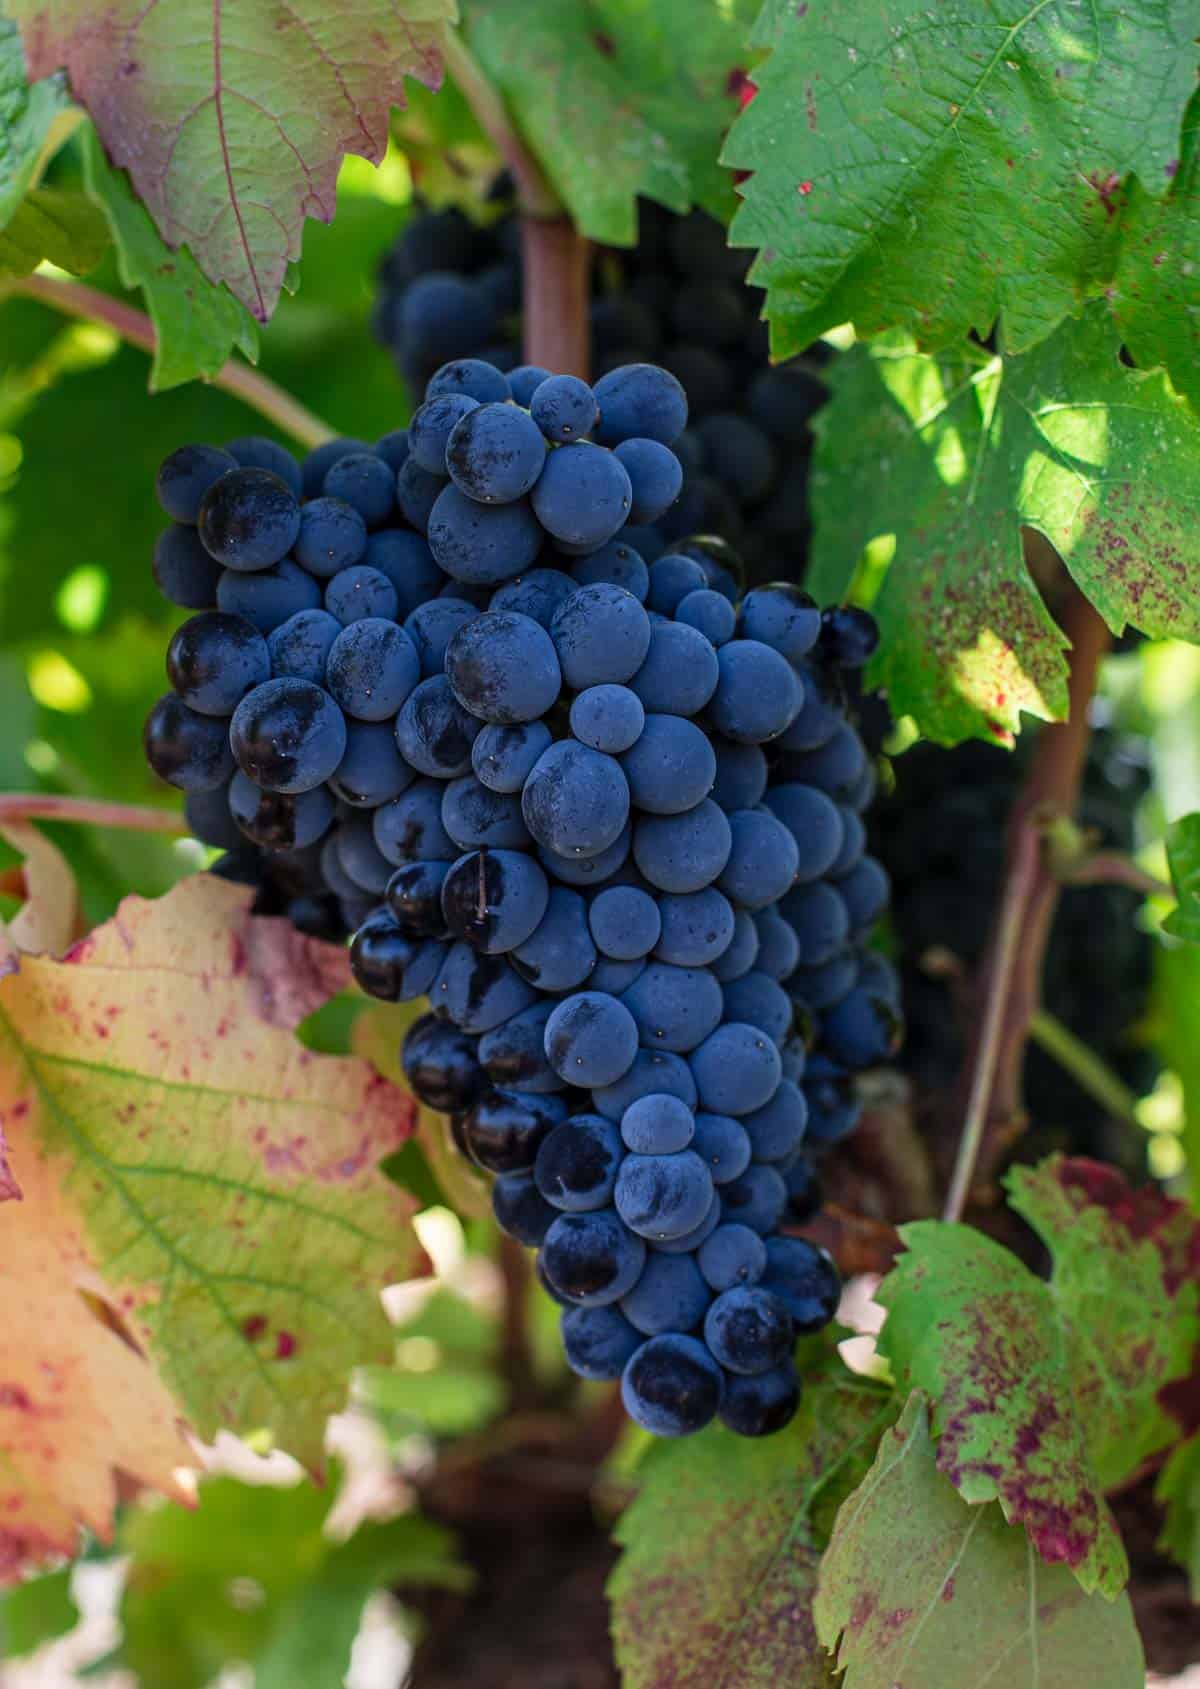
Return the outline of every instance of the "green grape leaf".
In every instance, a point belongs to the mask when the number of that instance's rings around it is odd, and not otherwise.
[[[31,189],[0,233],[0,279],[29,275],[45,260],[76,275],[86,273],[99,263],[110,243],[106,221],[86,194],[74,190],[46,187]]]
[[[1194,490],[1200,480],[1200,424],[1161,376],[1123,367],[1111,326],[1096,306],[1023,357],[974,357],[969,347],[926,356],[899,330],[838,358],[828,374],[833,398],[817,412],[812,492],[814,535],[809,587],[823,602],[844,596],[869,543],[891,535],[896,548],[873,604],[883,637],[868,679],[886,686],[894,713],[912,715],[925,736],[949,744],[971,735],[1009,743],[1023,712],[1061,720],[1067,707],[1064,637],[1051,618],[1021,558],[1021,526],[1042,534],[1114,632],[1128,623],[1151,635],[1200,640],[1200,527]]]
[[[1188,1573],[1193,1602],[1200,1600],[1200,1433],[1196,1433],[1175,1447],[1164,1465],[1155,1487],[1155,1497],[1165,1510],[1164,1526],[1158,1546],[1173,1557]]]
[[[1182,818],[1170,827],[1167,842],[1167,853],[1172,882],[1178,899],[1178,907],[1169,913],[1163,924],[1166,931],[1176,937],[1195,943],[1200,942],[1200,814],[1193,814]]]
[[[68,1633],[78,1624],[80,1616],[71,1592],[71,1568],[67,1566],[55,1571],[35,1576],[0,1592],[0,1660],[19,1658]]]
[[[1200,149],[1197,144],[1200,127],[1200,99],[1193,95],[1184,123],[1180,155],[1165,197],[1148,190],[1135,180],[1129,184],[1121,225],[1121,247],[1107,294],[1123,337],[1137,363],[1147,367],[1162,365],[1176,387],[1200,410]]]
[[[337,169],[348,151],[379,163],[387,145],[389,107],[404,104],[404,78],[410,75],[434,88],[440,78],[440,32],[455,17],[455,0],[294,0],[286,7],[261,6],[252,0],[115,1],[99,12],[86,0],[10,0],[8,10],[22,27],[30,72],[38,77],[65,67],[75,95],[89,111],[113,164],[126,170],[168,247],[185,244],[211,283],[223,283],[261,322],[270,318],[290,263],[299,259],[304,220],[333,218]]]
[[[287,1488],[243,1483],[231,1477],[211,1477],[200,1482],[197,1507],[138,1508],[126,1515],[118,1545],[130,1559],[120,1610],[123,1640],[102,1665],[135,1673],[138,1682],[160,1689],[204,1689],[230,1667],[252,1667],[257,1689],[290,1689],[300,1683],[323,1687],[343,1683],[366,1600],[377,1589],[398,1585],[461,1589],[470,1581],[447,1531],[415,1514],[361,1526],[347,1541],[337,1541],[324,1528],[335,1497],[331,1486],[320,1490],[306,1483]]]
[[[559,0],[465,0],[464,16],[471,46],[583,234],[611,245],[633,245],[637,234],[636,198],[641,194],[681,213],[696,203],[724,221],[733,208],[732,178],[716,161],[719,139],[736,113],[748,63],[746,38],[757,0],[659,0],[659,4],[630,6],[623,0],[596,0],[584,7]]]
[[[141,288],[157,334],[149,383],[152,391],[161,391],[198,377],[215,377],[235,347],[256,361],[259,343],[256,323],[244,305],[223,285],[208,281],[185,244],[172,250],[162,238],[144,205],[136,198],[126,173],[110,166],[93,126],[84,135],[83,156],[87,189],[102,210],[116,244],[120,277],[126,288]]]
[[[1114,0],[1101,0],[1084,15],[1067,0],[1045,0],[1009,21],[980,0],[959,0],[933,14],[918,0],[867,8],[849,0],[768,0],[752,40],[771,55],[753,74],[760,92],[731,129],[723,162],[750,173],[732,232],[734,243],[759,249],[751,278],[767,288],[774,355],[790,355],[836,324],[853,321],[863,335],[903,326],[925,346],[947,345],[1002,318],[1005,346],[1014,352],[1030,347],[1105,288],[1118,236],[1121,188],[1132,173],[1151,196],[1166,191],[1179,159],[1181,121],[1198,69],[1195,20],[1183,0],[1155,0],[1133,11]]]
[[[1128,1596],[1111,1601],[1083,1593],[1064,1567],[1043,1565],[1021,1532],[1006,1524],[997,1505],[968,1506],[939,1472],[931,1441],[925,1398],[914,1390],[896,1427],[884,1432],[871,1472],[841,1508],[820,1572],[815,1611],[818,1637],[837,1657],[843,1689],[901,1689],[901,1685],[936,1685],[938,1689],[978,1689],[1000,1683],[1050,1689],[1143,1689],[1146,1667]]]
[[[1011,1204],[1038,1231],[1054,1259],[1050,1283],[1036,1277],[1012,1254],[971,1227],[928,1221],[901,1228],[907,1251],[876,1293],[889,1312],[879,1343],[903,1390],[921,1388],[932,1398],[938,1465],[969,1503],[998,1500],[1009,1522],[1023,1524],[1042,1559],[1070,1567],[1084,1589],[1115,1596],[1129,1571],[1124,1548],[1103,1494],[1179,1433],[1158,1398],[1164,1384],[1187,1374],[1197,1334],[1196,1289],[1189,1266],[1197,1247],[1197,1225],[1184,1206],[1155,1193],[1134,1193],[1119,1174],[1098,1164],[1055,1157],[1035,1169],[1017,1169],[1010,1177]]]
[[[784,1682],[792,1689],[832,1689],[835,1673],[817,1643],[811,1608],[822,1542],[814,1517],[823,1490],[836,1484],[848,1469],[860,1476],[895,1410],[890,1394],[849,1372],[834,1358],[832,1368],[805,1382],[801,1408],[789,1427],[755,1442],[716,1426],[689,1438],[653,1446],[638,1467],[638,1493],[617,1524],[616,1537],[624,1552],[609,1582],[616,1657],[627,1689],[763,1689]]]
[[[183,1424],[211,1438],[219,1428],[266,1429],[309,1467],[321,1466],[325,1420],[342,1406],[351,1369],[388,1358],[393,1340],[379,1292],[413,1270],[412,1202],[381,1174],[377,1163],[410,1135],[412,1103],[360,1060],[315,1055],[290,1030],[348,981],[346,953],[298,935],[287,921],[250,916],[250,890],[197,874],[155,902],[127,897],[113,918],[56,959],[28,955],[0,978],[0,1107],[21,1199],[0,1205],[0,1304],[6,1309],[4,1385],[0,1398],[0,1568],[73,1551],[78,1523],[106,1538],[111,1528],[115,1470],[177,1495],[176,1469],[190,1460]]]
[[[29,85],[26,79],[24,55],[16,24],[10,19],[0,15],[0,228],[7,224],[36,178],[40,162],[57,135],[65,133],[73,121],[65,79],[57,75]]]

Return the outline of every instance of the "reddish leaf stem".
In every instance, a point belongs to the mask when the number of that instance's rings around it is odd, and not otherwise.
[[[1042,961],[1060,888],[1043,847],[1042,828],[1049,815],[1072,815],[1077,803],[1089,733],[1088,710],[1100,659],[1112,640],[1104,622],[1074,586],[1059,621],[1071,642],[1068,718],[1042,729],[1027,778],[1010,818],[1005,884],[995,928],[980,970],[977,993],[979,1030],[968,1056],[961,1092],[966,1096],[964,1123],[944,1210],[946,1221],[960,1220],[966,1206],[988,1134],[1010,1125],[1020,1116],[1023,1057],[1031,1019],[1038,1006]]]
[[[590,370],[588,299],[590,246],[567,218],[549,220],[526,216],[522,220],[522,248],[524,277],[523,350],[525,360],[560,374],[573,374],[587,380]]]
[[[1060,878],[1064,887],[1103,884],[1119,884],[1140,892],[1149,897],[1175,898],[1174,890],[1169,883],[1143,869],[1129,857],[1114,851],[1101,851],[1090,855]]]
[[[153,355],[156,345],[156,332],[149,317],[129,305],[86,284],[35,274],[6,283],[2,292],[26,295],[64,314],[88,321],[104,323],[124,340]],[[334,437],[335,431],[271,379],[239,360],[229,359],[212,380],[212,384],[238,398],[308,450]]]
[[[179,812],[159,808],[41,793],[9,793],[0,795],[0,824],[42,820],[87,824],[115,829],[185,835],[189,829]]]

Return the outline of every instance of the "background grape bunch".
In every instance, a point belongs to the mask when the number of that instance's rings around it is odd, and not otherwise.
[[[786,1216],[807,1217],[817,1201],[811,1154],[843,1138],[858,1118],[853,1075],[894,1052],[900,1028],[896,976],[865,941],[887,898],[887,876],[866,850],[862,814],[875,790],[874,768],[846,714],[844,681],[873,651],[874,625],[858,610],[821,613],[799,588],[783,582],[742,594],[731,551],[709,540],[646,560],[633,541],[687,495],[676,445],[687,425],[687,396],[670,371],[642,363],[616,367],[596,383],[463,359],[437,370],[409,427],[378,442],[332,441],[299,464],[267,441],[182,448],[161,467],[158,496],[173,521],[157,547],[156,575],[171,601],[199,610],[173,637],[166,662],[172,689],[151,711],[144,743],[153,768],[184,791],[196,836],[230,851],[222,871],[263,883],[310,932],[354,933],[350,962],[361,987],[384,1000],[431,999],[405,1042],[404,1064],[415,1094],[450,1115],[460,1148],[495,1177],[494,1210],[505,1231],[537,1249],[540,1280],[561,1306],[567,1360],[585,1378],[619,1378],[630,1416],[659,1435],[688,1434],[718,1415],[735,1431],[758,1436],[787,1423],[798,1402],[793,1341],[833,1317],[839,1279],[824,1252],[779,1230]]]
[[[589,317],[591,365],[595,377],[626,364],[651,360],[673,372],[689,394],[689,424],[674,446],[687,472],[684,496],[635,542],[648,562],[681,537],[700,531],[720,534],[743,554],[750,581],[800,577],[808,543],[807,465],[812,443],[810,420],[826,394],[818,373],[830,349],[820,342],[802,357],[774,367],[769,364],[767,326],[761,319],[762,292],[744,282],[751,255],[728,248],[724,227],[699,209],[679,217],[648,200],[639,202],[638,243],[633,249],[599,248],[593,255]],[[406,384],[419,395],[440,362],[477,355],[508,371],[519,363],[523,285],[518,218],[509,213],[488,224],[476,224],[454,207],[413,215],[381,266],[374,315],[375,333],[392,351]],[[497,180],[493,196],[502,203],[508,197],[505,178]]]

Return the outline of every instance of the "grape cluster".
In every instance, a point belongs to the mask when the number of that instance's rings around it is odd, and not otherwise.
[[[199,610],[172,638],[167,665],[172,689],[150,712],[145,744],[152,767],[185,791],[193,831],[301,887],[288,906],[318,904],[329,930],[354,929],[350,964],[362,989],[385,1000],[430,999],[404,1044],[404,1066],[415,1094],[449,1116],[461,1150],[494,1176],[494,1212],[505,1231],[538,1250],[538,1276],[560,1304],[567,1360],[585,1378],[619,1378],[630,1415],[663,1436],[693,1432],[718,1414],[735,1431],[758,1436],[787,1422],[798,1400],[793,1341],[833,1316],[839,1280],[827,1255],[779,1228],[818,1204],[813,1157],[855,1125],[854,1072],[890,1055],[900,1026],[895,978],[865,940],[887,897],[887,877],[866,850],[862,812],[874,794],[874,769],[845,713],[843,678],[871,654],[874,624],[853,609],[824,613],[787,582],[740,593],[733,553],[709,540],[645,561],[628,536],[679,500],[687,397],[673,374],[647,363],[622,366],[595,382],[460,359],[437,371],[408,429],[376,445],[333,441],[298,466],[261,441],[182,449],[162,465],[158,496],[174,522],[158,547],[157,574],[169,597]]]
[[[728,248],[724,226],[700,210],[681,217],[645,200],[639,206],[639,239],[633,250],[601,249],[593,266],[590,311],[591,363],[596,376],[630,363],[652,360],[673,372],[688,393],[691,420],[674,447],[686,470],[685,496],[635,542],[647,562],[691,532],[718,532],[743,553],[753,579],[765,579],[784,556],[794,577],[808,548],[807,477],[812,415],[824,398],[815,351],[784,365],[770,367],[761,291],[744,284],[751,255]],[[512,215],[479,227],[456,209],[418,211],[382,263],[375,312],[376,335],[391,349],[410,388],[420,393],[436,366],[447,359],[478,355],[509,371],[519,362],[522,285],[519,221]]]

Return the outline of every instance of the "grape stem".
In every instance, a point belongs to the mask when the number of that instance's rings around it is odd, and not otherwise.
[[[33,792],[0,794],[0,825],[37,820],[75,823],[132,831],[186,835],[189,830],[184,818],[177,811],[68,796]]]
[[[1089,733],[1088,708],[1101,658],[1112,639],[1102,619],[1072,584],[1059,621],[1071,644],[1068,719],[1042,729],[1023,788],[1009,820],[1005,880],[996,922],[977,977],[977,1033],[969,1050],[958,1095],[965,1098],[963,1125],[942,1217],[951,1222],[961,1219],[978,1175],[985,1144],[992,1150],[981,1171],[1023,1122],[1021,1088],[1024,1049],[1039,1002],[1042,963],[1060,888],[1043,836],[1048,821],[1073,814],[1078,798]]]
[[[4,283],[3,295],[19,294],[30,297],[66,315],[106,325],[127,342],[152,355],[156,347],[156,331],[149,317],[122,301],[88,285],[36,273]],[[238,398],[307,450],[335,437],[335,431],[270,378],[241,361],[230,358],[210,381],[212,385]]]

